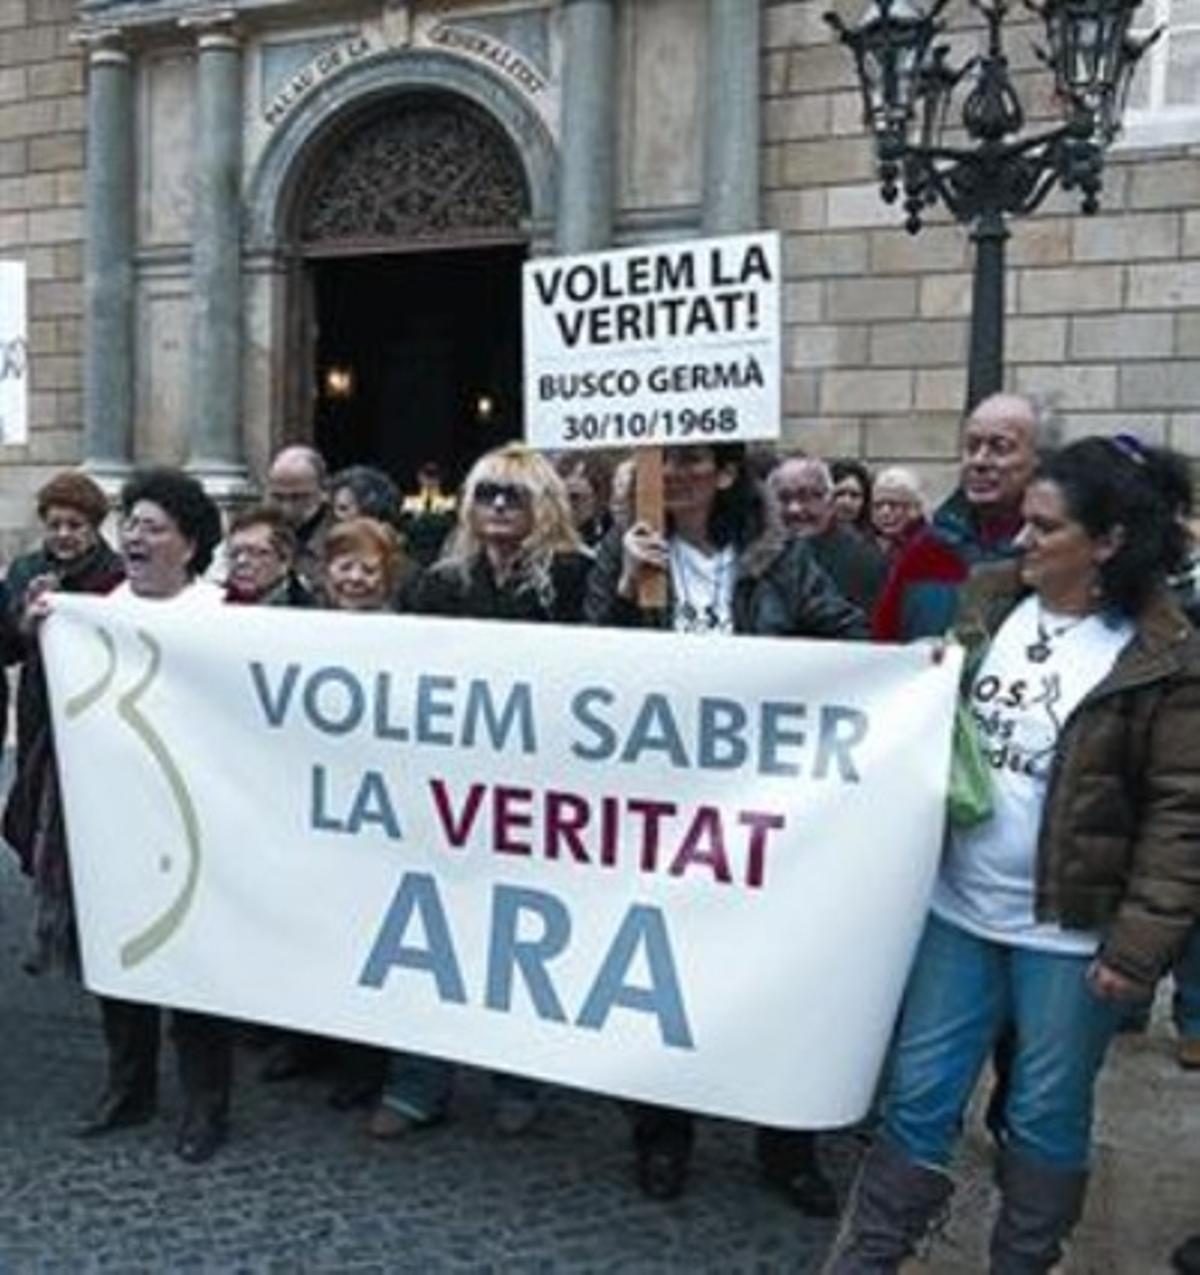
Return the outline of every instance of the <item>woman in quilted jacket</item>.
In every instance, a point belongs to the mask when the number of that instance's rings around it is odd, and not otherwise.
[[[966,692],[991,779],[993,814],[970,829],[952,830],[903,1004],[884,1089],[882,1130],[867,1156],[830,1270],[840,1273],[896,1271],[947,1204],[953,1188],[948,1168],[970,1096],[996,1039],[1007,1031],[1014,1038],[1011,1073],[1000,1124],[999,1213],[990,1241],[994,1275],[1049,1271],[1081,1212],[1087,1183],[1094,1082],[1125,1005],[1146,996],[1185,940],[1200,902],[1200,640],[1165,585],[1187,549],[1177,510],[1181,459],[1122,436],[1079,440],[1049,458],[1025,494],[1020,560],[978,568],[964,592],[955,631],[968,649]]]

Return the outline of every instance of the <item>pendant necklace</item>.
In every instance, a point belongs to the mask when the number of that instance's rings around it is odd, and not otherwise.
[[[1050,658],[1053,652],[1052,643],[1064,636],[1088,618],[1088,614],[1075,617],[1056,626],[1051,626],[1046,623],[1040,600],[1037,604],[1037,614],[1036,621],[1037,639],[1026,647],[1026,656],[1030,662],[1039,664],[1044,663]]]
[[[678,608],[685,632],[704,632],[717,630],[722,626],[718,607],[722,594],[726,562],[724,554],[719,556],[711,586],[711,594],[709,602],[701,607],[692,599],[689,578],[694,569],[689,563],[678,545],[673,541],[670,550],[673,574],[678,581],[682,601]]]

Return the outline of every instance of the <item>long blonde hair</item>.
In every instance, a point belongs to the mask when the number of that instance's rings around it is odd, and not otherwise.
[[[518,588],[531,588],[545,606],[553,605],[552,562],[555,554],[584,550],[574,526],[565,485],[551,464],[539,453],[520,443],[511,443],[483,454],[468,473],[459,505],[457,525],[439,561],[438,568],[458,573],[464,585],[469,583],[471,568],[485,547],[475,531],[475,489],[482,481],[519,485],[529,491],[532,526],[513,565],[513,577]]]

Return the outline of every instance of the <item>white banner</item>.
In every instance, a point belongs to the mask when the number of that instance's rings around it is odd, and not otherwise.
[[[98,992],[262,1021],[437,1055],[607,1093],[781,1126],[831,1127],[858,1119],[868,1109],[939,856],[957,658],[934,665],[926,651],[828,642],[727,638],[245,608],[60,597],[44,632],[87,984]]]
[[[776,232],[638,247],[579,256],[542,258],[525,264],[523,283],[526,439],[532,446],[551,450],[684,443],[715,443],[779,438],[781,426],[780,238]]]
[[[24,444],[28,437],[28,381],[26,267],[24,261],[0,261],[0,445]]]

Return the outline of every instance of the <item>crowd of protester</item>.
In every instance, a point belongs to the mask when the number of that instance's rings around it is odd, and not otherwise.
[[[871,1141],[829,1267],[841,1273],[896,1270],[926,1234],[954,1190],[949,1165],[971,1095],[990,1056],[996,1069],[988,1122],[996,1141],[1001,1207],[991,1240],[994,1272],[1049,1271],[1081,1212],[1087,1182],[1094,1083],[1114,1033],[1141,1028],[1158,980],[1172,973],[1178,1064],[1200,1070],[1200,704],[1200,556],[1193,539],[1190,475],[1182,458],[1124,435],[1059,444],[1052,423],[1032,400],[1001,393],[983,401],[964,424],[960,483],[935,509],[912,470],[729,443],[664,449],[662,529],[638,520],[634,459],[600,452],[544,457],[515,443],[482,456],[454,492],[434,463],[421,466],[415,491],[405,495],[390,475],[361,464],[331,475],[316,450],[293,444],[273,457],[260,502],[223,520],[193,477],[167,467],[136,471],[119,494],[114,548],[105,537],[110,502],[92,479],[74,470],[54,476],[37,495],[40,544],[10,565],[2,591],[2,654],[17,674],[15,774],[2,829],[31,885],[34,918],[26,969],[79,971],[70,874],[38,631],[58,591],[128,595],[210,616],[222,604],[433,614],[491,621],[638,626],[698,635],[744,634],[900,642],[953,638],[967,650],[961,691],[991,768],[994,811],[978,826],[953,826],[881,1084]],[[444,1060],[261,1028],[261,1080],[276,1083],[319,1068],[333,1075],[332,1106],[365,1108],[371,1136],[397,1141],[448,1117],[455,1066]],[[228,1134],[234,1026],[212,1016],[176,1011],[170,1016],[184,1102],[175,1148],[184,1161],[204,1162]],[[90,1138],[153,1119],[158,1105],[159,1009],[100,997],[108,1070],[101,1097],[77,1130]],[[690,1113],[642,1104],[630,1106],[636,1184],[651,1198],[670,1200],[685,1190],[695,1131]],[[756,1145],[764,1183],[813,1216],[834,1216],[839,1206],[812,1133],[759,1128]],[[500,1134],[521,1134],[542,1114],[542,1089],[527,1078],[496,1074],[494,1124]],[[1176,1251],[1177,1269],[1200,1272],[1200,1236]],[[665,605],[645,606],[647,581],[665,581]]]

